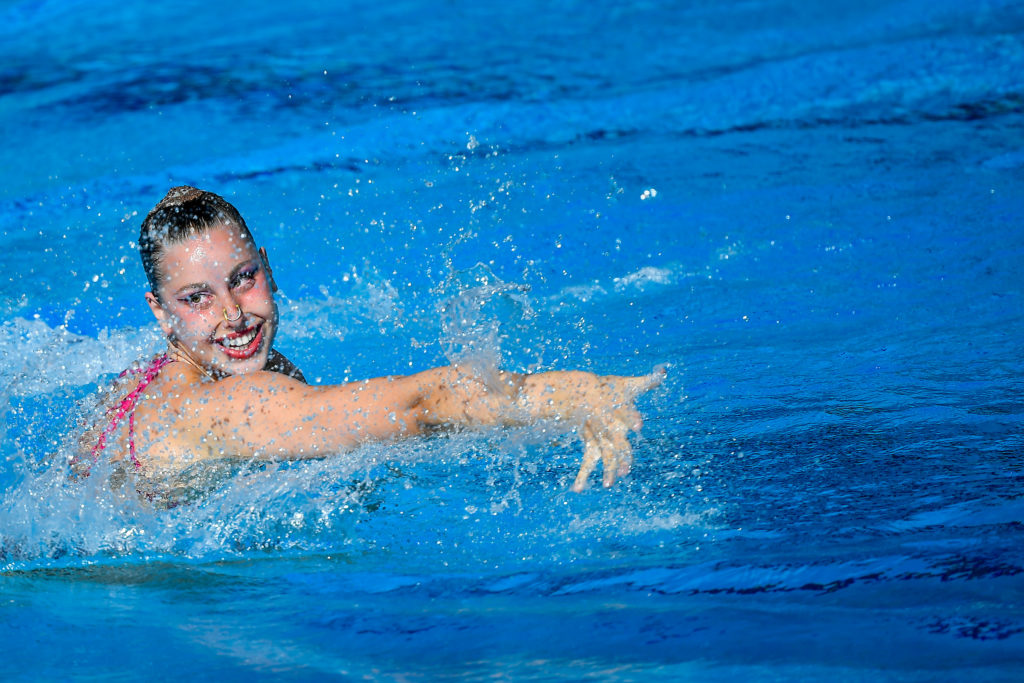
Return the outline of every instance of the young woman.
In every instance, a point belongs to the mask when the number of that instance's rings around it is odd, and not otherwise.
[[[660,382],[661,374],[637,377],[601,377],[585,372],[551,372],[528,375],[499,372],[486,379],[461,366],[441,367],[406,376],[390,376],[338,385],[310,386],[295,366],[272,348],[279,321],[274,295],[276,289],[265,249],[258,248],[238,210],[217,195],[189,187],[174,187],[144,220],[138,245],[151,290],[144,296],[168,340],[168,349],[135,372],[123,374],[113,388],[115,399],[104,420],[86,436],[87,452],[73,466],[83,476],[101,456],[135,470],[144,483],[139,489],[156,491],[199,461],[231,459],[318,458],[338,453],[369,440],[394,439],[417,435],[439,426],[513,425],[544,419],[567,420],[580,427],[584,443],[583,461],[572,488],[582,490],[599,460],[604,463],[603,482],[606,487],[628,472],[633,456],[627,433],[641,429],[641,418],[633,403],[636,396]]]

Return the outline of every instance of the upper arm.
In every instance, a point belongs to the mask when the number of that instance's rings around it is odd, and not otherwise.
[[[489,388],[478,378],[455,367],[445,367],[406,376],[383,377],[338,385],[310,386],[280,373],[265,371],[227,378],[197,387],[175,417],[184,421],[186,428],[199,436],[198,450],[205,456],[252,455],[291,457],[314,457],[350,448],[364,441],[404,437],[421,433],[426,426],[446,424],[489,424],[508,418],[508,396],[504,386],[512,375],[495,377],[498,388]]]
[[[275,372],[258,372],[203,385],[182,412],[181,417],[207,439],[207,450],[214,456],[237,454],[292,457],[312,457],[352,447],[366,440],[393,438],[420,432],[421,423],[417,386],[406,377],[390,378],[386,377],[341,385],[311,386]]]

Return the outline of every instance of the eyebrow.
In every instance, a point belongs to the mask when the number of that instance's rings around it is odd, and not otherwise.
[[[237,264],[229,273],[225,281],[230,282],[235,279],[239,272],[251,265],[256,265],[257,269],[260,267],[259,264],[260,259],[257,257]],[[187,291],[194,290],[208,289],[210,285],[206,282],[197,282],[184,285],[173,292],[172,296],[179,296]]]

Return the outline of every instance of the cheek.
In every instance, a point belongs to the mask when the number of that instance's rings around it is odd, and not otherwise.
[[[212,311],[197,312],[190,309],[184,309],[176,312],[173,316],[173,326],[177,334],[181,337],[203,337],[208,336],[210,332],[216,325],[216,320]]]
[[[238,298],[243,301],[249,306],[265,308],[274,307],[274,299],[272,291],[265,281],[253,287]]]

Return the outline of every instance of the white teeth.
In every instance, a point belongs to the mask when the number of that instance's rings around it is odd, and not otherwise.
[[[237,338],[230,339],[224,338],[220,343],[225,346],[234,349],[238,349],[243,348],[249,345],[257,335],[257,331],[255,329]]]

